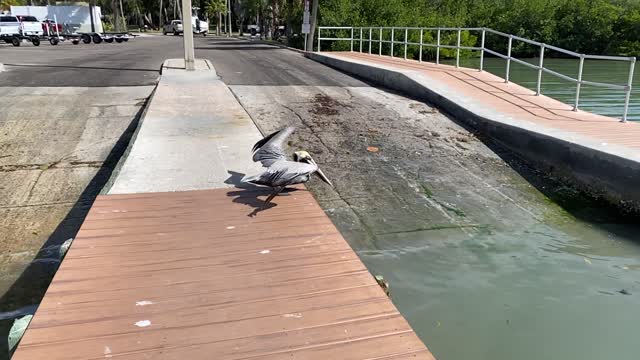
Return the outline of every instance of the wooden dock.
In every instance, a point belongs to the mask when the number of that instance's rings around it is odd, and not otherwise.
[[[46,294],[14,356],[13,360],[60,359],[385,359],[429,359],[433,357],[309,193],[302,188],[275,199],[277,205],[252,217],[248,216],[261,201],[257,200],[255,190],[231,189],[102,196],[97,199]]]

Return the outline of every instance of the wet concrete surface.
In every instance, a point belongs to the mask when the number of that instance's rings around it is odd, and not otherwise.
[[[138,117],[153,87],[104,87],[100,88],[56,87],[0,87],[0,97],[4,100],[0,114],[0,360],[7,354],[6,335],[15,317],[32,311],[42,297],[59,263],[59,247],[66,240],[74,237],[94,199],[108,179],[136,126]]]
[[[305,87],[292,80],[290,84],[270,74],[271,68],[241,78],[244,68],[226,65],[225,53],[211,59],[220,75],[235,84],[230,87],[263,132],[268,133],[289,124],[299,127],[289,144],[292,150],[308,149],[336,186],[333,190],[316,178],[308,184],[318,201],[374,274],[380,274],[390,281],[393,300],[435,355],[442,359],[567,359],[636,358],[633,335],[638,324],[640,247],[638,219],[622,217],[598,201],[590,199],[531,168],[491,142],[462,127],[431,106],[362,83],[324,86],[320,80]],[[294,68],[301,59],[274,49],[268,63],[278,63],[281,68]],[[239,57],[230,50],[228,57]]]

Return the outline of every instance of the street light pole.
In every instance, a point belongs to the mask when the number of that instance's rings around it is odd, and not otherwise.
[[[193,39],[192,16],[192,7],[191,0],[182,0],[182,7],[183,17],[182,21],[183,25],[184,52],[185,68],[187,70],[195,70],[195,63],[194,44]]]

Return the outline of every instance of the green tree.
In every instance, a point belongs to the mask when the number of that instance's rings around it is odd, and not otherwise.
[[[222,19],[222,14],[226,12],[227,8],[226,7],[226,0],[208,0],[205,6],[205,13],[209,19],[215,18],[217,19],[216,24],[216,34],[220,36]]]
[[[10,10],[10,6],[21,6],[26,4],[26,0],[0,0],[0,10]]]

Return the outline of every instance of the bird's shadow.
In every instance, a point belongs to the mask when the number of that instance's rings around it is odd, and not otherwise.
[[[253,211],[246,216],[255,217],[259,212],[270,209],[278,205],[274,202],[278,196],[287,195],[291,192],[299,190],[295,188],[287,188],[279,194],[266,207],[264,200],[259,199],[260,196],[267,197],[273,192],[272,188],[259,186],[248,183],[245,183],[241,181],[245,174],[229,170],[227,174],[231,175],[224,181],[227,184],[234,185],[238,190],[228,191],[226,196],[233,197],[233,202],[243,204],[253,208]]]

